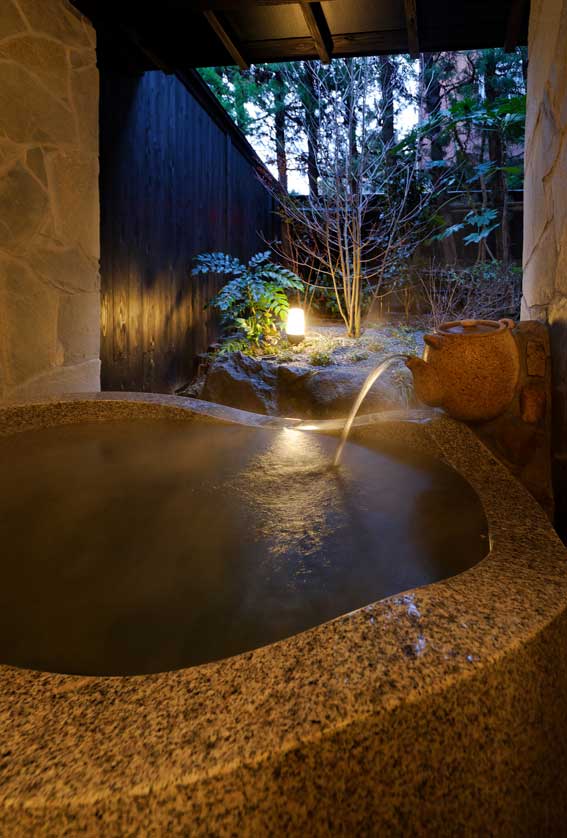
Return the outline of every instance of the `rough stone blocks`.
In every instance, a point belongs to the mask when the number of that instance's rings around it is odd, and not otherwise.
[[[550,454],[551,446],[551,377],[549,329],[545,324],[535,321],[519,322],[514,333],[520,356],[520,380],[516,395],[506,412],[495,420],[474,426],[476,432],[498,457],[509,468],[537,499],[551,518],[554,510],[554,500],[551,482]]]
[[[65,0],[2,0],[0,16],[0,400],[99,388],[99,310],[98,91],[94,28]]]
[[[543,387],[533,386],[527,386],[522,389],[520,400],[522,421],[529,424],[536,424],[542,421],[545,415],[546,404],[547,400],[545,391]]]
[[[533,0],[531,7],[529,43],[530,64],[528,78],[525,166],[524,219],[524,290],[522,310],[522,318],[542,319],[549,323],[552,355],[552,375],[553,445],[552,456],[555,475],[555,493],[558,510],[557,519],[561,534],[567,539],[567,489],[566,472],[562,464],[567,448],[567,400],[565,382],[567,363],[567,49],[567,0]],[[527,364],[532,375],[541,375],[545,361],[528,346]],[[535,396],[526,396],[526,411],[533,416]]]

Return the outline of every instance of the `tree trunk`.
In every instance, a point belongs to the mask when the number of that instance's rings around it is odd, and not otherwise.
[[[494,128],[487,130],[489,157],[490,161],[498,168],[493,178],[491,191],[493,207],[501,213],[500,227],[496,231],[496,249],[497,257],[507,266],[510,261],[510,229],[508,187],[506,175],[502,168],[506,165],[506,151],[504,139],[500,130]],[[493,81],[496,76],[496,58],[493,53],[487,52],[485,71],[485,93],[487,103],[492,104],[496,101],[498,94]]]
[[[344,117],[347,128],[348,144],[348,150],[347,171],[349,174],[349,181],[351,196],[353,199],[356,194],[358,185],[356,172],[358,156],[357,135],[357,122],[356,103],[354,94],[352,77],[348,74],[344,102]],[[351,63],[352,59],[344,59],[347,64]]]
[[[420,99],[422,118],[427,119],[435,115],[442,108],[442,92],[436,65],[435,56],[431,54],[422,54],[420,62]],[[441,138],[441,128],[433,129],[429,136],[430,146],[427,156],[431,162],[438,162],[444,160],[444,148]],[[436,173],[434,168],[433,173],[434,179]]]
[[[527,49],[523,48],[522,51],[522,74],[524,85],[525,91],[527,94],[528,82],[528,73],[529,63]]]
[[[315,199],[319,198],[318,175],[319,134],[317,120],[317,97],[314,62],[305,62],[305,93],[303,100],[305,127],[307,138],[307,169],[310,199]]]
[[[394,90],[395,68],[394,62],[392,58],[388,56],[383,56],[379,58],[379,81],[381,96],[381,137],[383,144],[387,147],[393,143],[394,139]]]
[[[420,72],[419,77],[420,93],[419,97],[420,107],[420,120],[426,120],[435,116],[443,108],[442,89],[436,64],[439,58],[429,53],[420,55]],[[445,160],[446,149],[441,137],[442,129],[440,127],[431,131],[429,135],[429,147],[423,157],[426,162],[440,162]],[[458,260],[456,243],[453,236],[442,240],[441,247],[444,263],[449,264],[455,264]],[[442,168],[433,168],[431,172],[432,180],[437,182],[442,176]]]
[[[275,132],[276,157],[278,176],[278,181],[286,193],[288,189],[287,158],[286,147],[285,124],[285,85],[282,76],[280,72],[276,72],[274,78],[274,110]]]

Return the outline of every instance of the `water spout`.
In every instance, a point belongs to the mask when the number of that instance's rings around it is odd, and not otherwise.
[[[409,356],[402,354],[395,354],[389,356],[378,365],[367,377],[363,384],[351,411],[344,425],[340,441],[337,448],[333,462],[334,467],[339,465],[343,450],[347,440],[354,421],[363,402],[371,388],[378,378],[391,366],[394,361],[399,360],[406,361]]]

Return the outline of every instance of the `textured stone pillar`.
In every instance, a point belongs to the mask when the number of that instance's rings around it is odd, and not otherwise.
[[[520,376],[516,395],[504,414],[488,422],[473,424],[472,428],[498,458],[526,487],[542,506],[552,520],[554,516],[554,504],[550,468],[550,413],[549,409],[551,380],[549,336],[547,327],[540,322],[527,321],[519,323],[514,332],[520,359]]]
[[[553,466],[558,528],[563,536],[567,536],[567,0],[532,0],[530,20],[525,189],[523,318],[549,322],[550,330],[553,388]]]
[[[21,399],[72,391],[98,390],[100,379],[99,344],[99,306],[98,85],[94,29],[66,0],[0,0],[0,399]]]

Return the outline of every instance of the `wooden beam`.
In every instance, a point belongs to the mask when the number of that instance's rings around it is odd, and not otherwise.
[[[291,5],[296,5],[300,0],[168,0],[167,6],[169,10],[176,10],[202,12],[209,10],[216,11],[238,11],[244,9],[248,10],[259,7],[271,7]],[[303,0],[308,4],[318,4],[320,0]],[[327,0],[327,2],[334,2],[334,0]]]
[[[317,53],[322,63],[326,64],[330,63],[331,57],[333,50],[333,40],[320,2],[300,2],[305,21],[315,44]]]
[[[417,0],[404,0],[404,9],[408,41],[409,54],[414,58],[418,57],[420,53],[420,49],[417,16]]]
[[[407,50],[407,38],[405,29],[395,29],[336,35],[333,37],[334,45],[334,56],[341,57],[363,55],[402,53]]]
[[[139,35],[132,27],[124,25],[119,25],[119,31],[123,32],[134,46],[158,69],[165,73],[170,75],[175,72],[174,68],[157,53],[151,46],[145,45]]]
[[[333,57],[344,57],[360,55],[368,55],[402,53],[407,52],[407,34],[405,29],[389,30],[335,35],[333,39],[334,43]],[[275,39],[263,41],[248,41],[243,44],[244,52],[251,63],[266,63],[273,62],[317,59],[318,57],[312,38],[297,38]],[[207,57],[203,55],[200,63],[194,66],[206,66]],[[220,60],[215,60],[210,66],[218,64]]]
[[[210,10],[206,10],[202,13],[234,61],[242,69],[246,69],[250,66],[250,62],[246,60],[236,39],[224,17],[219,13]]]
[[[507,53],[513,52],[523,39],[522,36],[522,31],[525,22],[529,0],[512,0],[508,17],[504,48]]]

